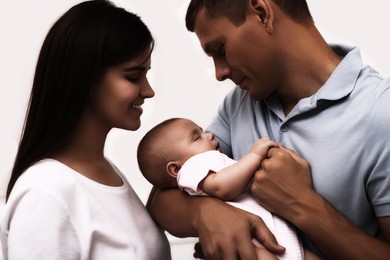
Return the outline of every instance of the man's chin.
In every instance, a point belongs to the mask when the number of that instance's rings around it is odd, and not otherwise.
[[[252,92],[249,88],[248,90],[246,90],[249,96],[252,100],[257,100],[257,96],[253,93],[253,90]]]
[[[246,90],[250,98],[255,101],[260,101],[265,99],[267,97],[263,95],[260,95],[257,93],[252,92],[254,91]]]

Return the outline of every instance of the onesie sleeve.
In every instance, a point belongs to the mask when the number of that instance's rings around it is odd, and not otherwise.
[[[179,172],[177,179],[179,187],[191,195],[208,195],[199,188],[199,183],[208,175],[210,171],[217,172],[226,167],[236,162],[218,151],[214,150],[210,151],[196,155],[187,160],[182,167]]]
[[[66,207],[61,201],[50,194],[40,191],[30,190],[10,200],[2,219],[1,228],[3,247],[3,251],[5,259],[80,259],[80,244],[71,219]]]

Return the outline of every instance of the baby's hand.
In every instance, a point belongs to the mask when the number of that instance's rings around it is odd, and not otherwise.
[[[255,142],[252,147],[250,151],[250,152],[254,153],[260,157],[261,159],[262,160],[266,158],[268,150],[272,147],[279,147],[278,143],[277,143],[273,141],[268,137],[263,137]]]

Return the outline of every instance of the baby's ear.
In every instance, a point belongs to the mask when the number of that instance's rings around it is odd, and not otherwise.
[[[170,163],[169,161],[166,167],[166,170],[168,174],[169,175],[174,178],[176,179],[180,169],[181,169],[181,165],[179,161],[171,161]]]

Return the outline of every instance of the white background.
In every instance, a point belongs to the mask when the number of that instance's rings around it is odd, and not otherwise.
[[[212,61],[204,55],[194,34],[187,32],[184,22],[185,13],[189,0],[114,0],[117,4],[140,15],[155,37],[156,45],[152,58],[152,69],[149,74],[150,82],[156,93],[155,98],[146,101],[141,129],[136,132],[130,132],[114,129],[109,135],[106,147],[106,154],[126,175],[141,199],[145,202],[151,187],[143,178],[138,169],[136,158],[136,149],[139,141],[145,132],[158,122],[170,117],[189,117],[204,128],[211,121],[224,95],[233,87],[231,82],[220,83],[215,80]],[[0,118],[1,122],[0,139],[0,202],[4,200],[4,195],[17,147],[31,86],[37,56],[43,40],[49,28],[58,17],[71,6],[81,0],[0,0]],[[307,0],[317,26],[327,41],[360,46],[364,61],[385,75],[390,75],[390,67],[389,8],[386,0],[329,0],[325,1]],[[192,246],[194,239],[179,239],[169,236],[172,246],[173,259],[192,259]]]

